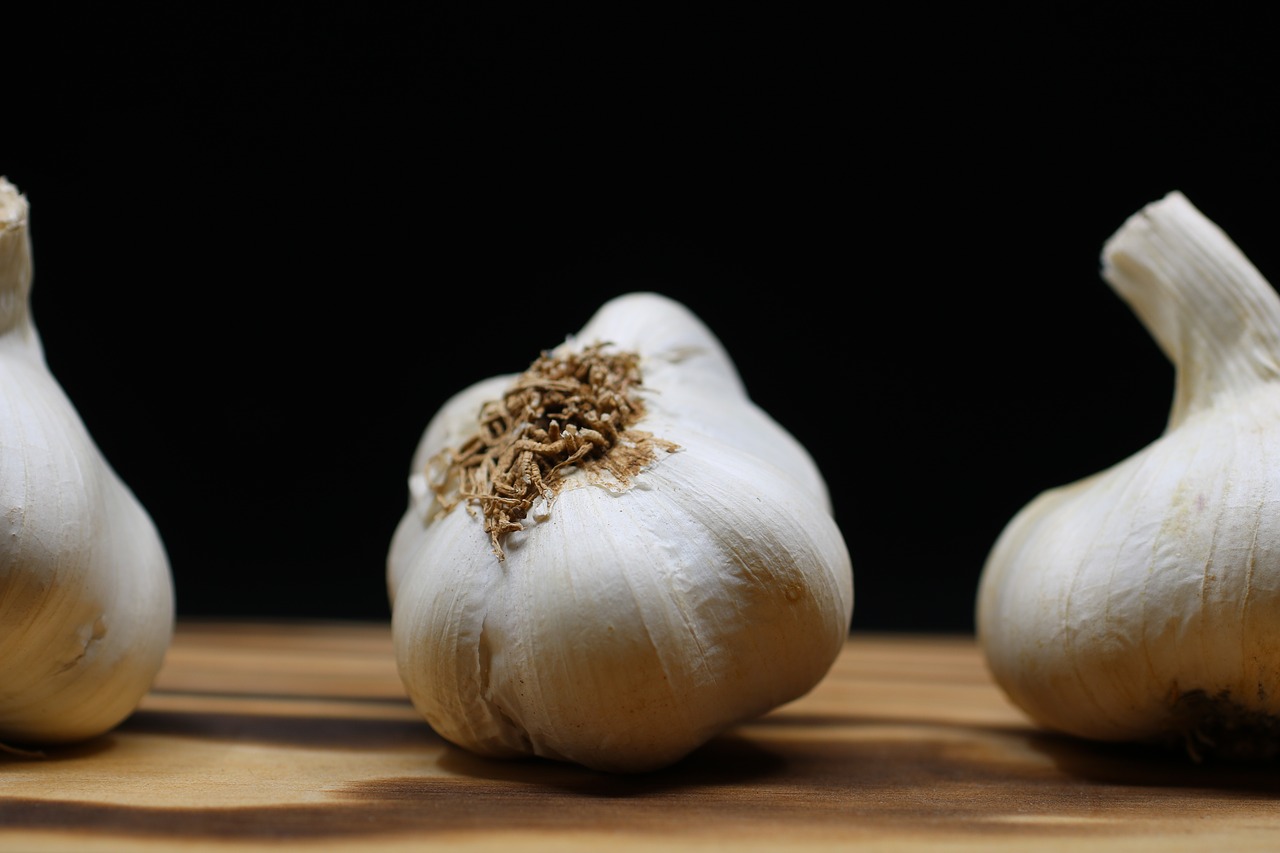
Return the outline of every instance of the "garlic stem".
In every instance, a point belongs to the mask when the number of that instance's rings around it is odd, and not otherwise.
[[[1280,378],[1280,296],[1226,234],[1192,205],[1184,195],[1176,191],[1129,218],[1103,248],[1103,276],[1130,305],[1176,368],[1177,380],[1169,424],[1172,428],[1193,413],[1210,407],[1218,397],[1243,394],[1260,382]]]
[[[28,202],[6,178],[0,177],[0,336],[7,336],[10,331],[19,330],[19,338],[38,347],[39,343],[29,318],[28,301],[33,272],[28,225]]]

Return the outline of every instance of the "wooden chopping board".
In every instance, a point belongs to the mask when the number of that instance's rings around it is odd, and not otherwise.
[[[94,742],[29,756],[0,756],[0,851],[337,851],[601,851],[662,850],[1217,851],[1280,850],[1280,782],[1275,768],[1195,764],[1183,755],[1088,744],[1040,732],[994,687],[972,637],[853,634],[829,677],[806,697],[724,735],[669,770],[637,777],[617,777],[541,760],[502,762],[473,757],[438,738],[408,703],[395,670],[388,624],[183,621],[155,686],[136,713],[116,730]]]

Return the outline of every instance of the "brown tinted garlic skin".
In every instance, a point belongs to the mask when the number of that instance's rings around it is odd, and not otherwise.
[[[1013,701],[1042,726],[1098,741],[1176,742],[1198,757],[1271,758],[1280,746],[1280,429],[1280,297],[1223,232],[1176,191],[1131,217],[1103,247],[1103,275],[1143,322],[1177,369],[1175,394],[1167,428],[1155,442],[1107,470],[1038,496],[1013,518],[997,540],[982,573],[977,600],[978,636],[994,677]]]
[[[15,747],[34,747],[89,739],[113,728],[136,708],[158,671],[171,638],[175,602],[167,557],[153,521],[99,452],[74,407],[46,366],[42,346],[28,310],[32,271],[26,200],[11,183],[0,178],[0,742]]]
[[[458,393],[430,421],[412,461],[411,503],[391,543],[387,572],[398,666],[410,697],[438,734],[475,753],[500,758],[539,756],[612,772],[644,772],[672,764],[722,731],[805,694],[825,675],[847,637],[854,600],[848,550],[832,517],[825,483],[805,448],[750,401],[728,356],[709,330],[683,306],[657,294],[630,294],[607,303],[578,335],[541,357],[524,374],[495,377]]]

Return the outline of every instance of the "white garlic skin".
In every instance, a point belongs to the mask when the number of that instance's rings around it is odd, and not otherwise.
[[[978,637],[991,671],[1013,702],[1044,727],[1099,741],[1167,741],[1185,738],[1194,754],[1200,735],[1226,725],[1262,723],[1280,713],[1280,386],[1280,298],[1223,233],[1176,191],[1132,217],[1105,246],[1103,275],[1135,311],[1177,367],[1177,390],[1167,429],[1159,438],[1126,460],[1079,482],[1047,491],[1018,512],[996,541],[981,575],[977,601]],[[1196,693],[1223,703],[1210,716],[1192,717],[1180,703]],[[1238,757],[1271,753],[1276,746],[1244,735]]]
[[[26,199],[8,182],[0,178],[0,648],[0,742],[38,746],[86,740],[112,729],[133,711],[152,684],[172,637],[174,597],[167,555],[151,518],[103,457],[70,400],[48,370],[28,305],[32,274]]]
[[[566,347],[602,340],[641,354],[647,415],[634,426],[682,448],[655,461],[627,490],[612,491],[571,474],[569,486],[506,541],[506,560],[498,562],[480,522],[460,506],[445,514],[417,476],[413,502],[393,538],[387,563],[398,665],[409,695],[435,731],[456,744],[492,757],[540,756],[613,772],[642,772],[670,765],[724,730],[805,694],[823,678],[847,638],[853,605],[852,570],[844,541],[831,515],[827,489],[809,454],[790,434],[751,403],[719,342],[686,308],[656,294],[630,294],[607,303]],[[441,448],[455,446],[472,430],[480,402],[498,397],[513,377],[494,377],[458,394],[433,417],[414,456],[414,472]]]

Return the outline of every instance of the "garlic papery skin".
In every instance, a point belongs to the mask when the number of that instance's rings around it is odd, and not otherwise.
[[[1015,515],[997,539],[980,576],[976,614],[979,641],[995,680],[1030,717],[1049,729],[1100,741],[1181,742],[1197,757],[1270,758],[1280,744],[1280,381],[1280,297],[1234,243],[1180,193],[1173,192],[1130,217],[1103,247],[1103,277],[1132,308],[1176,368],[1174,399],[1166,429],[1154,442],[1104,472],[1041,494]]]
[[[633,356],[641,381],[633,390],[642,412],[607,453],[558,470],[556,480],[497,545],[475,505],[442,499],[443,459],[478,435],[481,404],[498,399],[535,371],[483,380],[447,401],[429,423],[413,456],[409,506],[393,537],[386,566],[397,664],[408,694],[435,731],[458,746],[491,758],[544,757],[609,772],[644,772],[669,766],[726,729],[800,697],[822,680],[848,636],[853,605],[853,578],[847,546],[830,510],[828,491],[813,459],[794,437],[751,402],[731,361],[709,329],[681,304],[655,293],[632,293],[607,302],[579,333],[539,359],[554,364],[606,353]]]
[[[68,397],[48,369],[29,307],[32,269],[27,199],[8,181],[0,177],[0,512],[4,521],[0,541],[0,742],[36,747],[84,740],[109,731],[132,712],[150,687],[167,651],[173,629],[174,595],[167,555],[151,518],[105,460]]]

